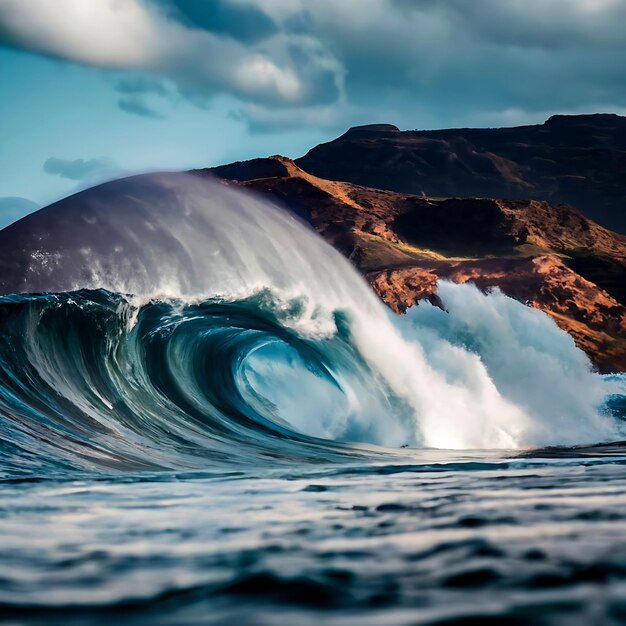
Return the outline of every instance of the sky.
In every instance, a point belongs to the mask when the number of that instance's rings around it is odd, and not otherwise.
[[[32,210],[101,181],[141,171],[203,167],[277,153],[296,158],[318,143],[332,139],[353,125],[388,122],[402,129],[516,125],[542,122],[554,113],[612,112],[626,115],[626,0],[0,0],[0,228]]]

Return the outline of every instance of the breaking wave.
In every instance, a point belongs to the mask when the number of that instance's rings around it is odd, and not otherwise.
[[[194,176],[166,174],[137,177],[102,185],[39,212],[4,230],[20,247],[2,253],[16,259],[13,276],[3,279],[5,295],[0,297],[0,463],[5,472],[22,474],[71,469],[173,469],[300,461],[323,462],[382,454],[389,448],[510,449],[599,443],[624,439],[624,376],[603,377],[593,372],[588,359],[548,317],[497,292],[484,294],[471,285],[438,284],[444,310],[423,302],[401,318],[390,313],[346,260],[292,215],[246,194]]]

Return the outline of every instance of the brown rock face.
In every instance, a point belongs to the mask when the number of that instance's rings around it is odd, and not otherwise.
[[[296,162],[305,170],[323,178],[344,181],[403,193],[439,197],[473,197],[527,199],[542,199],[554,203],[572,203],[597,222],[616,231],[626,233],[626,117],[599,114],[574,116],[553,116],[543,125],[495,129],[460,129],[425,131],[400,131],[392,126],[356,127],[331,142],[315,147]]]
[[[396,312],[402,312],[425,297],[437,303],[434,291],[437,279],[444,278],[456,282],[472,281],[483,289],[498,287],[505,293],[547,313],[587,352],[601,371],[626,371],[626,237],[603,228],[570,206],[556,206],[537,200],[513,201],[469,198],[463,199],[442,199],[405,194],[323,179],[304,171],[288,158],[270,157],[201,171],[270,196],[301,216],[330,243],[352,260],[384,301]],[[388,133],[400,131],[377,127],[374,133]]]

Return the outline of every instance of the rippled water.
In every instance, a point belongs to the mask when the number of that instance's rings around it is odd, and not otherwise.
[[[529,457],[426,451],[402,457],[390,453],[394,463],[311,467],[231,473],[146,474],[65,480],[5,480],[0,491],[0,622],[15,624],[135,624],[447,624],[620,624],[626,619],[626,447],[616,445],[584,451],[548,451]]]

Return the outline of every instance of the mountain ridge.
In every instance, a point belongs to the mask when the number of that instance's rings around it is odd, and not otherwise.
[[[394,125],[355,126],[335,139],[316,146],[294,161],[303,169],[322,178],[404,193],[434,197],[471,197],[545,200],[555,204],[563,203],[575,205],[596,222],[619,232],[626,233],[626,117],[613,114],[590,114],[586,115],[554,115],[543,124],[497,128],[471,128],[399,131]]]

